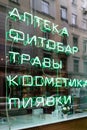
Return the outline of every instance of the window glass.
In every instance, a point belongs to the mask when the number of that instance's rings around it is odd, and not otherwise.
[[[67,17],[67,9],[65,7],[61,7],[61,18],[65,19],[66,21]]]
[[[77,24],[77,15],[73,14],[72,15],[72,24],[75,25]]]
[[[76,60],[75,58],[74,63],[74,72],[79,72],[79,60]]]
[[[45,1],[42,0],[41,2],[42,6],[41,4],[42,10],[42,12],[47,13],[48,15],[49,11],[49,3]]]
[[[87,32],[85,22],[82,26],[82,17],[83,21],[87,19],[85,13],[83,17],[82,6],[82,2],[78,0],[74,1],[66,0],[26,0],[26,2],[23,0],[15,0],[12,2],[11,0],[5,1],[0,0],[0,130],[6,130],[31,129],[34,127],[47,125],[75,119],[82,118],[87,116],[87,53]],[[76,8],[72,7],[72,2],[77,4]],[[20,3],[21,4],[16,4],[15,2]]]

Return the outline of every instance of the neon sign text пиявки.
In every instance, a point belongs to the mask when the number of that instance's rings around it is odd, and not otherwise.
[[[61,105],[68,104],[66,103],[71,104],[71,96],[70,95],[68,96],[57,96],[43,97],[37,97],[23,98],[20,100],[20,98],[8,98],[8,103],[9,109],[15,108],[15,107],[19,109],[24,108],[40,107],[39,106],[41,107],[48,106],[50,107],[51,106],[55,106],[56,104],[56,106],[60,104]]]

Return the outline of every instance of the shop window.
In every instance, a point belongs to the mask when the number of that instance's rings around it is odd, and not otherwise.
[[[79,60],[78,59],[74,59],[74,72],[78,73],[79,71]]]
[[[67,20],[67,8],[63,7],[61,7],[61,19],[63,20]]]
[[[42,6],[41,5],[42,9],[42,13],[43,12],[47,14],[49,14],[49,3],[45,1],[42,0],[41,2]]]
[[[73,46],[78,46],[78,37],[74,36],[73,37]]]
[[[75,25],[76,27],[77,23],[77,15],[76,14],[72,14],[72,25]]]

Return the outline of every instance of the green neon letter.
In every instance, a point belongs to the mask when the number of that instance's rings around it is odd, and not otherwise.
[[[57,30],[58,25],[55,25],[53,22],[52,27],[53,25],[52,29],[52,33],[55,34],[55,33],[59,34],[58,28]]]
[[[77,53],[79,51],[78,47],[74,46],[72,49],[73,54]]]
[[[45,86],[49,85],[54,86],[54,78],[51,78],[45,77],[45,84],[44,82]]]
[[[24,41],[24,45],[28,45],[28,44],[32,45],[33,42],[36,46],[37,42],[37,38],[34,34],[34,36],[30,38],[28,33],[27,35],[27,39],[28,40]]]
[[[13,85],[14,87],[15,85],[18,86],[18,83],[14,80],[18,78],[18,76],[17,75],[13,77],[14,76],[9,75],[8,77],[7,75],[7,80],[9,84],[9,86]]]
[[[37,66],[39,65],[41,68],[41,63],[39,57],[36,56],[35,58],[31,59],[31,64]]]
[[[29,24],[33,24],[33,15],[29,13],[25,12],[24,13],[24,17],[23,21],[27,23],[27,27]]]
[[[23,108],[32,107],[33,102],[32,98],[24,98],[22,99],[23,107]]]
[[[56,46],[55,41],[51,40],[48,40],[46,44],[46,49],[53,50],[57,49],[56,48]]]
[[[47,97],[46,101],[46,105],[49,106],[54,106],[55,104],[55,98],[52,96],[48,97]]]
[[[50,68],[51,66],[51,62],[50,58],[43,58],[42,67],[45,68]]]
[[[23,84],[21,85],[26,86],[33,86],[33,79],[31,75],[24,75],[22,79],[23,81],[22,80]]]
[[[34,27],[38,27],[42,26],[42,23],[43,19],[37,16],[34,16]]]
[[[43,25],[44,23],[43,27],[44,25],[43,30],[43,31],[47,32],[46,31],[48,32],[51,31],[50,23],[52,23],[50,21],[46,20],[45,19]]]
[[[18,30],[12,29],[10,29],[9,32],[9,37],[12,39],[14,39],[12,40],[16,42],[23,41],[25,40],[25,36],[23,32]]]
[[[68,31],[66,27],[65,27],[59,31],[59,35],[62,36],[67,36],[68,38],[69,34]]]
[[[44,98],[42,97],[37,97],[36,100],[35,106],[37,107],[42,106],[44,106]]]
[[[17,19],[21,20],[21,18],[17,9],[18,8],[14,8],[10,13],[9,11],[10,17],[12,17],[14,20]]]
[[[25,60],[25,64],[27,60],[28,63],[30,59],[30,55],[26,54],[22,54],[21,57],[21,64],[23,64]]]
[[[63,43],[59,42],[57,42],[57,52],[64,52],[64,50]]]
[[[52,64],[53,62],[52,67],[55,69],[62,69],[62,61],[58,62],[60,63],[55,63],[53,58],[52,62],[53,60]]]
[[[18,98],[9,98],[9,103],[8,101],[9,107],[10,110],[12,108],[13,100],[14,102],[14,106],[15,108],[18,104],[18,109],[20,109],[20,99]]]
[[[41,76],[35,76],[35,85],[38,86],[43,86],[44,82],[43,81],[43,77]]]
[[[18,56],[19,58],[19,54],[20,53],[16,52],[9,51],[10,57],[10,63],[15,63],[17,58],[15,57]]]

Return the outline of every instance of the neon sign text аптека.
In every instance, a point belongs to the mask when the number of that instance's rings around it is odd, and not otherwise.
[[[33,23],[34,27],[39,27],[41,31],[45,32],[50,31],[48,32],[52,32],[52,34],[57,34],[61,36],[66,35],[68,37],[69,36],[68,32],[66,28],[64,28],[60,30],[58,30],[58,25],[56,25],[53,23],[52,23],[49,21],[37,16],[33,16],[33,15],[27,12],[25,12],[21,14],[19,12],[17,8],[14,8],[13,10],[9,12],[10,19],[11,17],[14,21],[19,20],[19,21],[26,22],[28,27],[28,25],[32,25]]]

